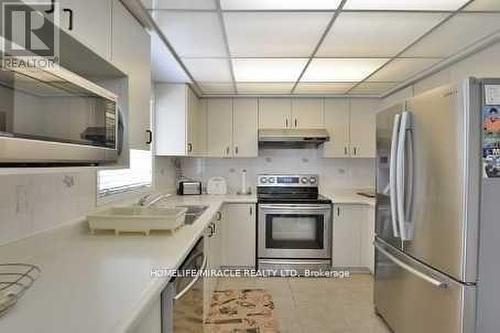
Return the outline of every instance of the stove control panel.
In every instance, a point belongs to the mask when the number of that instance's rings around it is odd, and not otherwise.
[[[266,186],[289,187],[318,187],[319,180],[319,176],[310,174],[300,175],[286,175],[267,174],[263,175],[259,175],[257,181],[257,186]]]

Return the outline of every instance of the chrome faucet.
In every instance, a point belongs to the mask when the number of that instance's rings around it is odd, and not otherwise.
[[[140,206],[145,207],[149,207],[153,205],[164,198],[168,197],[171,195],[169,194],[158,194],[150,193],[140,198],[137,204]]]

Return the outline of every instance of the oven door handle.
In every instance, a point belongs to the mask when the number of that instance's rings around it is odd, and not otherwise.
[[[331,205],[305,205],[283,204],[267,204],[265,205],[260,205],[258,206],[262,209],[279,209],[298,210],[327,210],[331,209]]]
[[[207,265],[207,256],[204,255],[204,257],[202,265],[195,278],[181,291],[174,297],[174,301],[176,301],[180,299],[196,284],[203,275],[203,271],[206,269]]]

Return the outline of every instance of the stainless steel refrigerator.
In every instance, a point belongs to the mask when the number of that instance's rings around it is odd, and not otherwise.
[[[375,277],[374,298],[376,311],[396,333],[417,333],[500,332],[500,177],[500,79],[477,79],[471,78],[457,84],[438,88],[377,113],[377,201],[375,251]]]

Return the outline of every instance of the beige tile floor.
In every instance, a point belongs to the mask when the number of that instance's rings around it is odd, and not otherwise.
[[[318,333],[324,332],[333,333],[386,333],[390,332],[380,318],[374,314],[372,297],[373,293],[373,281],[371,275],[352,275],[351,277],[342,279],[316,278],[224,278],[219,280],[217,289],[221,290],[233,288],[260,288],[267,289],[271,294],[274,300],[276,313],[279,322],[280,332],[287,333],[307,333],[311,332]]]

